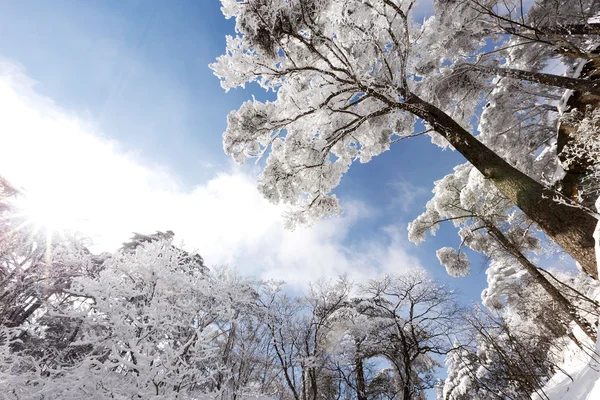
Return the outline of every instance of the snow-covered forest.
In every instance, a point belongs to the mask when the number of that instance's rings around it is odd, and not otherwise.
[[[255,160],[261,168],[257,190],[271,203],[287,207],[280,223],[296,231],[343,213],[345,202],[336,190],[355,162],[367,163],[417,137],[428,136],[433,146],[460,154],[465,161],[438,180],[420,215],[402,228],[412,243],[426,242],[443,225],[454,226],[456,246],[437,249],[436,257],[451,278],[462,279],[483,258],[487,284],[478,303],[465,303],[451,285],[443,284],[424,269],[404,266],[398,272],[356,282],[345,274],[334,280],[315,279],[303,292],[291,289],[283,282],[245,275],[233,267],[206,264],[202,256],[174,240],[174,232],[136,232],[114,251],[94,254],[85,235],[42,228],[20,206],[18,184],[0,177],[0,399],[279,399],[300,400],[519,399],[600,399],[600,349],[597,345],[600,313],[600,50],[600,2],[593,0],[434,0],[432,15],[418,22],[413,16],[418,0],[221,0],[224,18],[235,20],[236,35],[222,38],[227,49],[210,67],[226,91],[255,84],[273,96],[264,102],[253,97],[228,114],[222,149],[238,163]]]

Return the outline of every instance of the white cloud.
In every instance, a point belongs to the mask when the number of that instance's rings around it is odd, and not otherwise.
[[[405,235],[393,230],[382,230],[380,235],[359,241],[350,248],[344,245],[355,221],[368,215],[369,211],[365,204],[345,201],[346,213],[343,217],[323,221],[308,229],[299,229],[293,232],[283,230],[281,220],[282,208],[274,206],[262,198],[256,190],[254,176],[237,168],[216,174],[212,179],[188,191],[180,185],[176,176],[166,168],[144,164],[136,154],[120,149],[118,143],[101,137],[92,123],[70,114],[36,92],[34,82],[22,73],[22,69],[10,63],[1,62],[0,70],[0,173],[27,193],[22,203],[46,222],[80,230],[94,239],[96,250],[113,250],[131,235],[132,231],[144,233],[170,229],[176,233],[176,239],[184,242],[187,249],[197,249],[209,265],[229,264],[239,269],[240,273],[287,281],[298,286],[323,277],[332,278],[344,273],[358,280],[386,271],[396,271],[419,266],[418,260],[407,253]]]
[[[432,192],[425,187],[416,185],[406,180],[395,180],[390,184],[391,188],[396,192],[392,197],[392,206],[399,207],[404,212],[408,212],[418,199],[429,194]]]

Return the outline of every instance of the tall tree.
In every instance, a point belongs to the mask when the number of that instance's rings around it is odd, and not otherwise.
[[[268,153],[267,165],[259,180],[259,189],[270,201],[288,203],[294,207],[287,217],[291,225],[340,212],[338,200],[331,192],[354,161],[366,162],[389,148],[395,138],[412,137],[416,120],[421,120],[459,152],[550,237],[576,259],[586,273],[597,278],[593,233],[596,220],[586,212],[554,201],[556,193],[512,165],[473,136],[465,127],[475,111],[475,106],[466,107],[461,118],[455,119],[442,109],[432,93],[419,88],[429,80],[423,78],[421,57],[425,57],[426,48],[419,46],[423,35],[438,36],[436,32],[424,31],[413,23],[410,14],[413,3],[388,0],[345,1],[337,0],[307,0],[288,2],[269,0],[251,0],[241,3],[231,0],[223,0],[223,10],[227,18],[235,17],[238,36],[227,38],[227,53],[211,66],[227,89],[253,82],[277,93],[275,102],[249,101],[229,115],[224,140],[225,151],[241,163],[246,157],[260,157]],[[476,93],[489,84],[482,76],[461,83]],[[459,100],[450,95],[454,105]],[[441,65],[440,59],[434,69]]]
[[[424,272],[416,270],[402,274],[386,276],[368,282],[362,286],[361,293],[366,301],[358,304],[358,308],[365,314],[384,323],[387,327],[379,330],[379,341],[378,354],[389,360],[399,382],[401,399],[415,399],[424,398],[425,390],[435,388],[434,371],[439,365],[434,356],[447,354],[452,348],[451,336],[458,332],[462,311],[455,301],[455,294],[444,286],[439,286]]]
[[[598,158],[593,151],[584,151],[578,126],[586,125],[581,117],[571,116],[559,119],[559,114],[576,109],[582,114],[587,109],[596,110],[600,104],[597,89],[600,61],[598,54],[597,40],[600,30],[595,17],[599,11],[600,4],[594,0],[572,1],[538,0],[529,4],[513,0],[491,1],[469,0],[452,1],[440,0],[435,2],[436,16],[430,24],[443,33],[440,40],[432,40],[428,45],[430,52],[430,64],[435,66],[439,59],[431,54],[442,55],[448,65],[444,69],[452,71],[458,75],[471,68],[495,77],[495,83],[502,84],[505,80],[526,82],[530,88],[518,89],[511,95],[521,98],[523,92],[531,92],[534,83],[570,89],[563,93],[561,101],[553,101],[549,104],[541,98],[543,105],[555,107],[553,128],[559,125],[558,133],[554,135],[554,152],[561,162],[560,169],[564,172],[563,176],[557,176],[552,184],[572,203],[592,209],[596,199],[600,193],[596,185],[590,183],[596,179],[593,159]],[[548,69],[562,63],[567,67],[566,76],[548,75]],[[496,108],[495,113],[510,119],[510,114],[505,111],[498,113]],[[488,41],[493,38],[498,43],[492,50]],[[493,103],[496,96],[493,92],[488,101]],[[505,130],[501,128],[496,130],[496,135]],[[516,99],[512,99],[516,105],[521,103]],[[495,132],[487,131],[488,136]],[[600,140],[596,133],[595,140]]]
[[[460,249],[464,246],[484,254],[495,263],[512,266],[505,271],[512,271],[513,279],[520,279],[523,273],[528,274],[555,302],[562,312],[575,322],[593,342],[596,338],[596,328],[578,312],[574,304],[563,293],[564,289],[569,291],[569,287],[556,279],[546,270],[539,268],[530,261],[526,253],[541,253],[542,245],[531,228],[532,223],[492,186],[471,166],[467,164],[455,168],[455,172],[436,182],[434,198],[427,203],[426,211],[409,225],[409,238],[417,243],[424,240],[426,231],[434,233],[442,222],[453,222],[460,230],[461,243],[457,250],[450,248],[442,248],[436,254],[451,276],[465,276],[469,271],[469,263],[465,253]],[[499,278],[493,275],[500,270],[492,268],[488,271],[488,281],[493,282]],[[504,294],[510,298],[511,294],[505,289]],[[515,264],[520,266],[514,269]]]

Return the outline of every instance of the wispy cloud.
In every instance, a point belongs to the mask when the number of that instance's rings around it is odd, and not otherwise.
[[[368,204],[346,201],[346,214],[342,217],[319,222],[310,228],[287,232],[282,228],[281,217],[283,209],[264,200],[256,190],[254,174],[233,166],[190,190],[183,187],[174,173],[164,166],[147,164],[135,153],[122,149],[116,141],[103,138],[93,122],[82,119],[57,106],[52,100],[37,93],[34,82],[16,64],[1,62],[0,69],[0,173],[25,191],[23,205],[35,208],[73,229],[78,229],[93,239],[95,251],[115,249],[135,231],[144,233],[172,229],[188,249],[197,249],[209,265],[230,264],[245,274],[286,281],[300,286],[323,277],[332,278],[344,273],[355,279],[362,279],[386,272],[418,267],[419,261],[408,253],[404,234],[383,229],[378,236],[353,241],[352,248],[346,246],[346,240],[356,222],[369,213]],[[398,187],[404,195],[404,203],[412,203],[415,190],[402,182]]]
[[[394,193],[391,197],[392,200],[391,205],[395,207],[399,207],[403,212],[408,212],[417,201],[422,200],[428,195],[431,195],[431,191],[425,187],[416,185],[406,180],[399,179],[389,184]]]

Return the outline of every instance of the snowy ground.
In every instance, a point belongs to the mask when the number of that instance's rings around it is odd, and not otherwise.
[[[600,400],[600,356],[592,357],[583,353],[573,345],[571,356],[567,359],[562,367],[565,372],[559,372],[549,381],[544,390],[545,395],[534,395],[531,399],[538,400]],[[600,354],[600,341],[596,346],[596,353]]]

